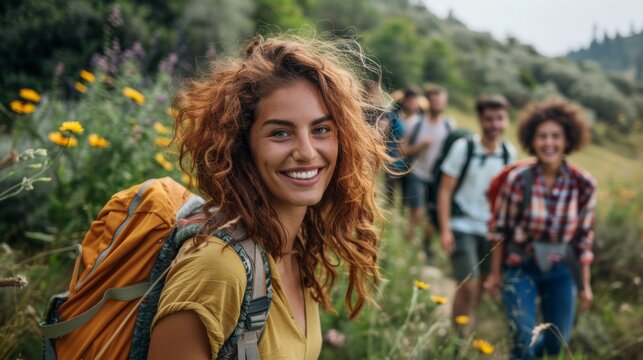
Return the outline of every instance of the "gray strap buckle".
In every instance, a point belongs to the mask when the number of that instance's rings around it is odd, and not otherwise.
[[[237,343],[237,358],[240,360],[260,360],[258,349],[258,331],[255,330],[242,333],[238,342]]]

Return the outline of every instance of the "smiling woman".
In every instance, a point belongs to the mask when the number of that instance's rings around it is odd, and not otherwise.
[[[536,157],[537,162],[523,163],[510,172],[500,191],[499,205],[490,225],[490,238],[497,243],[492,253],[492,269],[485,286],[493,292],[501,287],[504,305],[514,337],[511,359],[529,359],[559,353],[570,339],[574,321],[577,293],[580,299],[580,310],[586,310],[591,304],[593,297],[590,281],[590,265],[593,259],[592,251],[594,214],[596,203],[596,182],[590,174],[569,164],[564,156],[583,147],[589,139],[587,122],[580,107],[560,98],[532,103],[523,110],[518,128],[520,142],[526,150]],[[544,323],[555,326],[555,331],[538,332],[536,325],[538,296]],[[505,270],[504,279],[501,286],[501,267]]]
[[[208,200],[200,220],[204,226],[204,233],[183,246],[183,254],[168,274],[153,327],[149,358],[201,359],[231,356],[229,342],[245,315],[241,310],[247,287],[245,263],[231,250],[231,243],[210,234],[224,227],[245,235],[232,239],[232,243],[251,239],[261,251],[265,251],[270,275],[266,291],[271,303],[268,318],[258,343],[256,355],[264,359],[314,359],[319,355],[321,344],[318,304],[331,309],[328,293],[337,277],[337,257],[347,267],[349,276],[345,305],[351,317],[356,317],[379,278],[377,267],[377,230],[373,223],[382,217],[375,199],[375,177],[387,158],[381,136],[363,120],[365,109],[374,106],[365,103],[360,81],[350,69],[355,59],[366,60],[360,52],[317,40],[285,39],[264,39],[258,36],[245,47],[242,59],[228,59],[214,64],[209,75],[193,82],[180,92],[175,102],[177,111],[175,141],[179,146],[182,167],[197,178],[199,190]]]

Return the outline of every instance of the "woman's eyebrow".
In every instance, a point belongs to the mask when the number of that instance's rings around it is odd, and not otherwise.
[[[265,121],[262,125],[262,127],[265,126],[272,125],[285,126],[292,127],[295,125],[292,121],[280,119],[270,119]],[[333,119],[331,115],[325,115],[321,117],[316,119],[314,119],[311,123],[311,125],[314,126],[320,123],[331,120]]]
[[[333,119],[331,115],[325,115],[312,121],[311,125],[314,126],[326,121],[332,121]]]

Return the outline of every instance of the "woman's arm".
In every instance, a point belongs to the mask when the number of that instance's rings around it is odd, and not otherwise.
[[[484,288],[488,291],[492,298],[496,299],[500,295],[502,259],[505,245],[504,242],[495,243],[491,251],[491,269],[489,274],[484,284]]]
[[[591,275],[590,266],[593,260],[594,256],[592,249],[594,238],[594,220],[597,197],[596,192],[596,181],[588,174],[581,172],[582,177],[579,183],[583,185],[579,191],[579,210],[578,229],[574,239],[575,249],[579,255],[579,260],[581,268],[581,280],[583,288],[579,293],[580,301],[580,311],[585,311],[589,309],[593,300],[593,294],[591,286]]]
[[[590,269],[590,265],[581,265],[581,279],[583,286],[583,290],[579,293],[580,299],[580,306],[579,311],[583,312],[589,309],[593,300],[593,293],[591,288]]]
[[[205,327],[196,313],[192,311],[180,311],[169,315],[160,319],[153,329],[151,335],[151,340],[148,355],[148,359],[157,360],[164,359],[206,360],[211,358],[210,346]]]
[[[210,237],[198,250],[180,255],[168,273],[159,301],[157,313],[152,325],[150,346],[148,351],[150,359],[209,359],[220,351],[228,335],[232,333],[238,322],[246,286],[245,269],[239,256],[221,240]]]

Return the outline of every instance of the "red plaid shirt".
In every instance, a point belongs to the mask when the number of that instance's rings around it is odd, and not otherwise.
[[[581,263],[588,264],[593,260],[592,246],[594,234],[593,229],[596,200],[596,181],[588,172],[570,166],[564,161],[550,194],[547,193],[541,168],[537,163],[517,167],[508,176],[500,191],[498,209],[489,222],[489,240],[494,241],[504,241],[507,234],[513,233],[512,242],[524,249],[527,254],[532,252],[531,242],[535,239],[550,242],[562,242],[571,243],[579,255]],[[519,213],[524,191],[527,171],[533,171],[531,201],[521,216]],[[518,225],[516,221],[517,217],[521,217]]]

